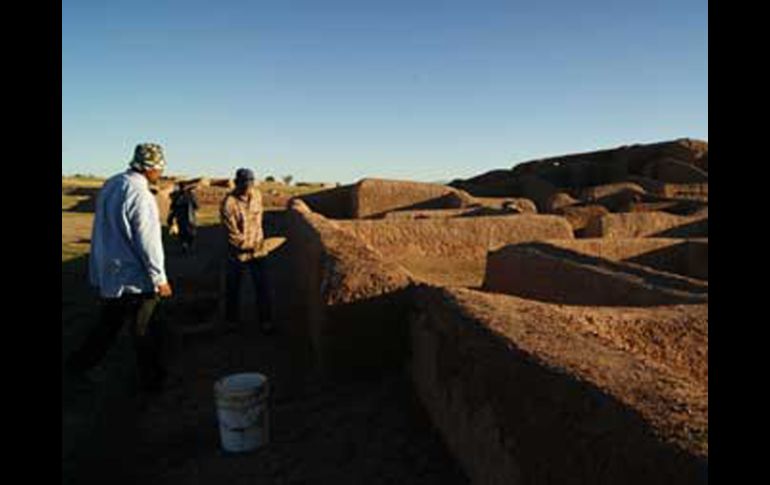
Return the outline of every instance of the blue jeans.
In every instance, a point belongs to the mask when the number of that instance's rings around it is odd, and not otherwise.
[[[243,262],[229,256],[226,265],[226,300],[225,317],[230,322],[239,322],[240,304],[240,289],[243,272],[246,271],[250,274],[256,290],[257,303],[259,320],[261,324],[272,321],[272,306],[271,297],[267,282],[266,262],[264,258],[259,258]]]

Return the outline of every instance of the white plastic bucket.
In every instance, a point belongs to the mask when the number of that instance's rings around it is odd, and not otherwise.
[[[245,452],[254,450],[268,443],[269,439],[269,415],[268,402],[269,390],[267,377],[258,373],[241,373],[224,377],[215,383],[214,388],[215,392],[221,443],[222,448],[228,452]]]

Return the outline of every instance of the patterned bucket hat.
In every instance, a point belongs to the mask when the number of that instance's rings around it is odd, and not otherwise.
[[[166,163],[162,148],[160,145],[151,143],[143,143],[137,145],[135,149],[133,158],[130,163],[130,167],[138,170],[153,169],[164,170]]]

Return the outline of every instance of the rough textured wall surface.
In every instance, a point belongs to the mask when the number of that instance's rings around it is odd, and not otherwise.
[[[518,198],[484,198],[475,197],[463,200],[460,208],[438,209],[416,209],[396,210],[385,213],[381,218],[388,219],[415,219],[486,216],[495,215],[537,214],[537,209],[534,203],[528,199]]]
[[[555,213],[564,217],[572,227],[577,237],[582,237],[585,229],[593,220],[610,213],[608,209],[602,205],[590,204],[591,205],[571,206],[564,207],[556,210]]]
[[[681,139],[659,143],[625,146],[612,149],[545,158],[518,164],[510,170],[495,170],[464,180],[455,180],[450,185],[478,196],[516,196],[533,198],[542,212],[549,196],[561,189],[578,189],[599,184],[611,184],[627,182],[636,182],[648,192],[700,198],[707,197],[708,143],[696,140]],[[646,184],[636,181],[637,177],[650,182]]]
[[[588,255],[542,242],[507,246],[491,252],[488,257],[483,289],[491,292],[504,293],[547,302],[577,305],[628,306],[643,306],[708,302],[708,285],[704,282],[634,264],[615,261]]]
[[[636,183],[644,188],[647,193],[663,197],[687,199],[708,202],[708,182],[696,183],[670,183],[661,181],[643,176],[635,175],[629,177],[628,180]]]
[[[331,372],[355,372],[360,369],[384,368],[402,362],[406,340],[405,313],[409,305],[403,293],[413,280],[409,274],[396,263],[385,261],[380,254],[334,222],[305,208],[298,210],[292,209],[288,219],[288,240],[294,266],[291,270],[297,281],[294,286],[296,307],[293,311],[292,325],[295,336],[308,336],[323,368]]]
[[[545,242],[549,244],[582,253],[615,261],[624,261],[647,266],[664,271],[702,280],[708,280],[708,239],[649,238],[620,239],[594,238],[567,240],[550,240]]]
[[[653,251],[683,243],[685,241],[681,239],[669,238],[640,238],[618,239],[596,238],[586,238],[584,239],[560,240],[550,240],[545,242],[549,244],[581,253],[594,256],[608,259],[614,261],[624,261],[644,254]]]
[[[663,212],[637,212],[610,214],[597,218],[592,219],[584,229],[583,237],[601,237],[623,239],[646,237],[682,237],[686,238],[701,237],[708,237],[708,213],[707,211],[691,216],[680,216]]]
[[[495,484],[540,483],[601,484],[678,484],[707,483],[708,454],[707,307],[701,306],[644,308],[621,312],[543,304],[504,295],[492,295],[466,290],[422,286],[415,290],[417,305],[411,324],[412,343],[410,367],[416,390],[429,414],[473,483]]]
[[[456,209],[435,209],[413,210],[402,210],[392,211],[384,214],[383,219],[402,219],[409,220],[435,218],[444,218],[459,217],[471,213],[478,209],[472,208],[458,208]]]
[[[374,179],[363,179],[354,185],[352,191],[353,200],[352,204],[353,218],[363,218],[380,217],[393,210],[437,208],[436,209],[460,208],[469,204],[471,199],[469,195],[458,190],[444,185],[406,181]]]
[[[647,177],[662,181],[662,182],[678,184],[703,184],[708,183],[708,172],[689,163],[685,162],[669,157],[659,159],[648,162],[642,169],[642,174]]]
[[[311,210],[328,218],[337,219],[350,219],[354,217],[353,204],[353,185],[347,185],[300,196],[297,198],[302,200]]]
[[[165,186],[154,187],[151,191],[153,192],[158,207],[160,218],[164,225],[170,211],[171,198],[170,195],[173,190],[173,185],[163,185]]]
[[[218,186],[197,185],[193,190],[194,193],[197,200],[200,205],[213,205],[218,206],[231,190],[226,187]]]
[[[589,202],[598,200],[608,196],[629,191],[644,195],[646,193],[643,187],[638,184],[631,182],[622,182],[620,183],[606,184],[586,187],[577,191],[581,199]]]
[[[525,214],[537,214],[537,208],[535,204],[532,200],[525,198],[503,197],[471,197],[470,201],[471,207],[476,206],[480,206],[481,208],[504,209],[518,213]]]
[[[449,218],[442,219],[400,220],[389,219],[358,221],[339,221],[340,226],[350,231],[374,248],[389,257],[406,254],[418,256],[446,256],[453,257],[464,256],[484,258],[490,249],[513,243],[549,239],[569,239],[573,237],[572,229],[565,219],[558,216],[521,214],[523,215]]]

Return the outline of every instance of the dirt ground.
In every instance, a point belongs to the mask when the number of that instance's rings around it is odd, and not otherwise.
[[[63,482],[69,484],[111,483],[116,484],[185,484],[394,483],[437,484],[467,483],[467,479],[451,457],[417,401],[405,373],[392,373],[357,381],[322,380],[298,353],[285,333],[265,337],[251,324],[238,333],[219,332],[216,293],[221,239],[217,228],[202,231],[196,257],[183,257],[170,240],[167,252],[167,271],[178,284],[177,298],[167,303],[169,388],[158,396],[143,396],[136,393],[133,355],[128,337],[124,332],[101,366],[92,371],[93,384],[83,386],[62,377],[62,436]],[[220,452],[213,391],[214,382],[227,374],[254,370],[268,375],[272,387],[271,444],[255,453],[232,456]],[[63,358],[78,345],[97,318],[96,301],[86,285],[86,264],[91,214],[66,209],[63,198],[62,227],[62,300]],[[275,274],[280,274],[280,261],[276,261]],[[192,327],[212,330],[192,332]]]

